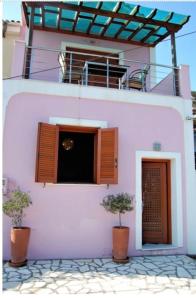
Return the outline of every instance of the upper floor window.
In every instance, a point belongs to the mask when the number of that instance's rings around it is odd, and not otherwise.
[[[118,181],[118,159],[117,155],[118,141],[118,128],[101,128],[85,127],[47,124],[43,123],[39,123],[38,130],[37,152],[36,169],[36,182],[53,183],[79,183],[116,184]]]

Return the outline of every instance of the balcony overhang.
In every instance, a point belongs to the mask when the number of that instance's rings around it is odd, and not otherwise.
[[[25,1],[23,4],[23,8],[26,20],[27,26],[32,25],[33,29],[68,34],[85,37],[112,41],[129,44],[133,44],[148,47],[153,47],[170,35],[174,34],[181,29],[184,24],[188,22],[190,16],[181,15],[174,12],[170,12],[118,1],[114,2],[97,1],[93,2],[87,1],[61,1],[51,2],[43,1],[39,2],[29,1]]]

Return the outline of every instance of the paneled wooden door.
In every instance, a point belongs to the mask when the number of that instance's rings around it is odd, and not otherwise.
[[[142,161],[142,199],[143,203],[142,222],[142,238],[143,244],[149,243],[152,244],[167,244],[171,243],[171,214],[170,191],[170,165],[169,161]]]

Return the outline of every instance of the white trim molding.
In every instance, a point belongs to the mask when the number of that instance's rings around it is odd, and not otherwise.
[[[136,250],[145,250],[142,246],[142,159],[148,158],[153,159],[167,159],[171,161],[171,202],[172,232],[172,241],[171,248],[177,248],[183,246],[183,216],[182,189],[181,158],[181,154],[177,152],[166,152],[144,151],[136,151]]]
[[[121,90],[109,88],[96,87],[92,86],[83,86],[72,84],[61,83],[44,81],[40,80],[26,80],[28,79],[14,80],[4,80],[3,89],[3,121],[5,120],[5,116],[7,107],[10,99],[17,94],[23,93],[40,94],[54,96],[70,97],[99,100],[128,103],[140,104],[157,106],[162,107],[166,107],[174,109],[179,113],[184,122],[186,118],[186,107],[192,108],[192,102],[184,99],[180,97],[172,96],[160,95],[152,93],[146,93],[138,91],[133,91]]]
[[[106,121],[93,120],[85,119],[77,119],[71,118],[53,117],[49,117],[49,123],[52,124],[56,125],[57,124],[65,125],[82,126],[87,127],[85,126],[92,127],[103,128],[107,128],[108,126],[108,122]]]
[[[118,49],[106,47],[103,47],[92,45],[77,43],[75,43],[67,41],[62,41],[61,44],[61,49],[62,51],[66,51],[66,47],[71,47],[79,49],[91,50],[95,51],[106,52],[110,53],[119,54],[120,64],[123,64],[123,61],[120,60],[124,59],[124,53],[121,48]]]

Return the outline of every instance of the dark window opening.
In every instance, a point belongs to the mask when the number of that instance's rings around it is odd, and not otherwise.
[[[71,183],[93,183],[94,161],[94,134],[90,133],[86,133],[64,132],[64,131],[59,133],[59,138],[58,161],[58,169],[57,182],[60,183],[70,182]]]

